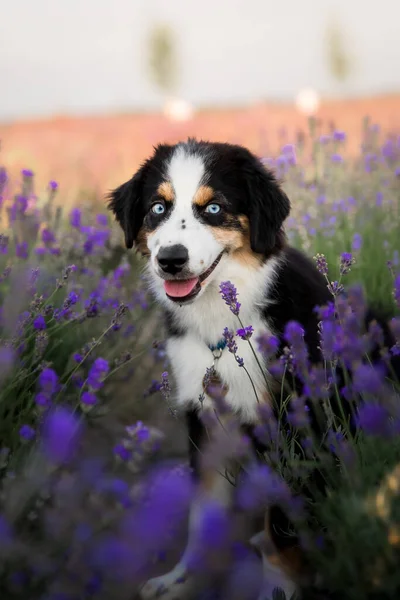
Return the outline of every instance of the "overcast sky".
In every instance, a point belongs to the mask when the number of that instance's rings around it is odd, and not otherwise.
[[[328,73],[325,56],[324,35],[329,20],[334,16],[342,24],[349,48],[355,60],[355,73],[344,89],[349,94],[400,91],[400,0],[100,0],[0,0],[0,119],[67,113],[84,113],[159,107],[161,96],[148,79],[145,64],[145,42],[151,23],[166,21],[175,29],[180,56],[180,95],[197,105],[206,104],[242,103],[263,98],[291,99],[300,88],[311,85],[323,93],[332,93],[337,86]]]

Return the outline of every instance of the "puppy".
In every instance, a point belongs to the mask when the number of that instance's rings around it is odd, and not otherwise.
[[[242,324],[254,327],[254,338],[264,333],[277,335],[281,342],[286,323],[293,320],[302,324],[311,362],[318,362],[320,357],[317,315],[314,309],[333,300],[324,279],[306,255],[287,245],[283,224],[290,211],[290,202],[271,172],[248,150],[239,145],[191,140],[174,145],[159,145],[132,178],[110,193],[109,206],[123,230],[127,248],[135,247],[146,258],[149,283],[156,299],[164,310],[167,333],[167,351],[177,388],[176,404],[187,414],[191,466],[199,482],[199,491],[190,515],[188,545],[178,565],[167,575],[149,581],[142,590],[142,598],[154,598],[162,591],[163,599],[188,598],[197,590],[187,573],[189,557],[195,545],[202,506],[211,498],[229,508],[232,504],[232,486],[218,474],[203,474],[199,458],[207,438],[199,412],[213,407],[213,401],[204,385],[204,376],[211,365],[225,388],[225,402],[249,433],[257,423],[259,402],[271,402],[270,392],[274,385],[261,354],[255,358],[248,344],[240,344],[240,354],[248,373],[238,367],[234,357],[225,346],[223,335],[224,328],[235,330],[240,326],[236,317],[221,299],[220,282],[231,281],[237,289]],[[289,597],[295,589],[295,584],[282,567],[267,560],[267,552],[263,552],[265,577],[283,588]],[[266,532],[274,529],[267,515]]]

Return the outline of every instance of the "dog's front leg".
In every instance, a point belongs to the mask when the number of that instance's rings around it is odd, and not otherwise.
[[[167,574],[150,579],[141,590],[140,595],[143,600],[151,600],[159,597],[165,600],[189,600],[199,592],[204,582],[192,572],[191,565],[194,557],[198,556],[200,541],[200,536],[204,514],[212,502],[214,507],[219,507],[223,511],[229,509],[233,500],[234,487],[225,477],[216,470],[204,468],[201,464],[201,456],[206,434],[205,428],[201,422],[196,411],[189,411],[187,417],[190,464],[196,484],[196,490],[195,497],[190,510],[188,539],[186,548],[178,564]]]

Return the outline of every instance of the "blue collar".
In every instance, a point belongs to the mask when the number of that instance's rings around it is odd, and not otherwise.
[[[221,338],[216,345],[208,344],[208,348],[213,352],[217,350],[224,350],[227,344],[226,340],[225,338]]]

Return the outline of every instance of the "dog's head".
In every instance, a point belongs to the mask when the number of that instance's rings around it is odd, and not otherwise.
[[[229,144],[189,141],[175,145],[160,145],[130,180],[113,191],[109,197],[109,206],[124,231],[127,248],[134,246],[149,259],[154,280],[164,291],[169,300],[180,304],[192,301],[205,290],[215,275],[214,271],[220,263],[229,260],[241,260],[255,266],[260,265],[284,245],[283,223],[290,211],[290,203],[273,176],[256,157],[243,147]]]

